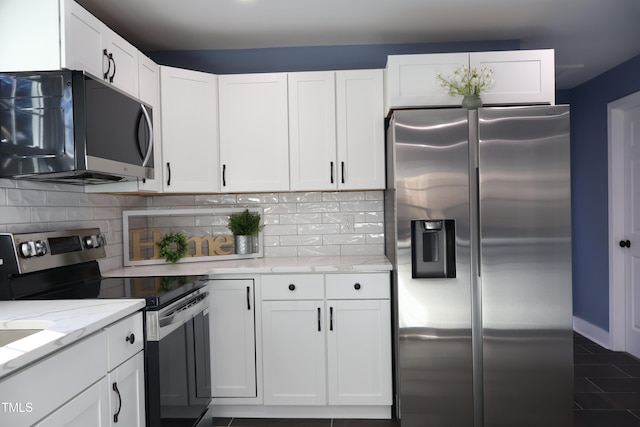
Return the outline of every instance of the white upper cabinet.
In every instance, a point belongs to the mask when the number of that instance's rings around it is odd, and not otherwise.
[[[289,73],[289,118],[291,191],[384,189],[384,161],[383,70],[340,71]]]
[[[86,71],[96,77],[112,84],[133,96],[138,97],[138,50],[79,5],[72,0],[3,0],[0,18],[0,71],[17,71],[54,70],[63,68]],[[25,20],[16,17],[28,17],[29,25],[28,35],[25,32]]]
[[[218,150],[217,75],[170,67],[160,66],[161,104],[163,192],[215,192],[220,191],[218,175]]]
[[[335,190],[337,186],[336,112],[335,81],[335,72],[302,72],[289,74],[289,122],[291,191]]]
[[[338,189],[345,190],[385,189],[385,181],[384,115],[383,106],[383,70],[350,70],[336,72],[336,86],[337,140],[339,168],[338,173]]]
[[[222,192],[252,192],[289,191],[288,118],[287,73],[266,73],[262,74],[219,75],[220,158]]]
[[[555,104],[555,86],[554,49],[544,50],[499,51],[491,52],[473,52],[469,54],[470,66],[479,69],[486,68],[492,70],[495,84],[491,89],[481,95],[483,103],[488,105],[495,104]]]
[[[469,61],[468,53],[445,53],[441,54],[388,55],[386,74],[385,72],[386,86],[385,102],[387,109],[417,106],[439,106],[461,104],[462,97],[452,97],[441,87],[436,78],[438,74],[450,74],[457,68],[464,65],[468,65]]]
[[[460,106],[463,97],[459,95],[450,95],[439,84],[436,77],[438,74],[447,75],[460,66],[469,66],[481,69],[487,68],[492,70],[495,84],[489,91],[480,94],[484,105],[500,105],[555,104],[554,52],[552,48],[541,50],[526,50],[439,54],[395,55],[389,56],[385,73],[386,86],[385,99],[385,111],[398,108],[454,106]]]

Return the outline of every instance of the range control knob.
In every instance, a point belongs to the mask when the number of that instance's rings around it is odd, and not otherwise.
[[[29,241],[23,242],[19,244],[19,252],[22,257],[27,258],[46,255],[47,251],[47,247],[45,241],[41,240],[37,240],[33,241]]]
[[[98,248],[105,245],[106,241],[104,235],[100,234],[98,235],[89,235],[84,237],[83,240],[84,245],[86,249],[93,249]]]

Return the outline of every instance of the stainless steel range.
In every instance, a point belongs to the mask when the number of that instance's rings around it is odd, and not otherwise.
[[[166,426],[196,426],[211,425],[210,358],[208,296],[205,285],[206,276],[132,277],[102,277],[97,260],[105,257],[105,236],[96,228],[75,230],[16,234],[0,234],[0,300],[48,299],[131,298],[145,299],[145,365],[146,425],[151,427]]]

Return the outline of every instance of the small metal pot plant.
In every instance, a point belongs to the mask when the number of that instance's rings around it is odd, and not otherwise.
[[[243,212],[237,213],[232,213],[229,217],[228,227],[234,235],[236,254],[248,254],[252,252],[252,243],[253,237],[258,235],[259,232],[263,229],[264,225],[260,223],[261,217],[259,213],[255,212],[250,212],[247,208]]]

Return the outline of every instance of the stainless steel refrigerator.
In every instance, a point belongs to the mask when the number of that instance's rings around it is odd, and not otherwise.
[[[396,406],[402,427],[536,427],[573,426],[573,395],[569,122],[568,106],[507,107],[503,108],[411,110],[396,110],[390,119],[387,138],[388,183],[385,195],[386,251],[394,266],[396,390]]]

